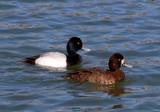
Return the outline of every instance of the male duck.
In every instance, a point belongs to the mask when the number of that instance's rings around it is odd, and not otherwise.
[[[109,66],[109,70],[102,68],[90,68],[77,71],[73,73],[68,73],[65,77],[69,79],[72,79],[73,80],[82,82],[87,81],[93,83],[109,85],[110,84],[115,84],[115,83],[123,81],[125,79],[125,75],[123,71],[121,70],[120,69],[121,66],[125,66],[132,67],[131,65],[127,65],[125,62],[123,55],[119,53],[115,53],[110,57],[108,65]]]
[[[66,47],[67,51],[68,54],[64,54],[59,52],[48,52],[41,55],[38,55],[27,58],[25,58],[24,62],[27,63],[34,64],[42,66],[45,66],[57,68],[61,68],[61,67],[63,68],[78,64],[82,61],[82,59],[80,55],[76,53],[78,50],[82,49],[83,45],[83,44],[80,38],[76,37],[71,37],[68,42]]]

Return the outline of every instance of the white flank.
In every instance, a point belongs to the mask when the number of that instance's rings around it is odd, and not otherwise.
[[[62,68],[67,66],[66,59],[66,55],[62,53],[56,52],[50,52],[46,53],[40,56],[40,58],[39,58],[34,62],[38,65],[52,67],[57,67],[55,68],[59,67],[63,67]]]

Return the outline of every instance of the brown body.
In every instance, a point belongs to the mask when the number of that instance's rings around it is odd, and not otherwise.
[[[88,82],[100,84],[106,84],[104,85],[114,84],[118,82],[120,82],[124,80],[125,79],[125,75],[123,71],[119,69],[118,69],[114,71],[107,70],[102,68],[87,68],[89,69],[81,70],[77,71],[73,73],[68,73],[65,77],[69,79],[71,79],[82,82],[86,81]]]

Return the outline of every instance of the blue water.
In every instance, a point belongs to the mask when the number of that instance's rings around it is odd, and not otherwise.
[[[108,111],[125,112],[145,112],[149,111],[158,112],[160,111],[160,79],[160,46],[160,0],[124,0],[94,0],[90,1],[68,0],[44,0],[1,0],[0,3],[0,91],[0,111],[5,112],[15,111],[21,112],[23,111],[28,112],[32,111],[39,112],[50,112],[95,111],[104,112]],[[79,53],[84,58],[80,68],[97,67],[107,68],[108,57],[115,52],[121,52],[124,56],[128,63],[132,64],[134,68],[122,68],[126,75],[126,80],[119,84],[109,86],[105,86],[88,83],[74,83],[62,78],[62,76],[71,71],[67,70],[52,69],[20,63],[26,57],[35,55],[50,51],[58,51],[66,53],[66,43],[71,36],[77,36],[81,38],[85,46],[92,50],[89,52],[80,51]]]

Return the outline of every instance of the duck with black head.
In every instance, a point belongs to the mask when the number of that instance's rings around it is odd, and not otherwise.
[[[125,78],[125,73],[121,70],[120,69],[121,66],[133,67],[130,65],[126,64],[126,63],[122,54],[118,53],[114,53],[110,58],[108,63],[109,69],[99,68],[93,67],[95,68],[91,68],[79,70],[75,72],[71,73],[68,73],[65,77],[65,78],[75,80],[73,81],[78,81],[82,82],[86,81],[88,82],[100,84],[106,85],[113,84],[123,81]]]
[[[65,54],[58,52],[50,52],[44,53],[40,55],[33,56],[28,58],[25,58],[25,60],[23,62],[31,64],[35,64],[35,65],[51,67],[58,68],[66,68],[70,66],[76,65],[80,63],[81,63],[82,59],[80,55],[76,52],[81,49],[86,50],[90,51],[88,50],[90,49],[83,48],[83,44],[80,38],[76,37],[71,37],[68,42],[66,47],[67,51],[67,54]]]

